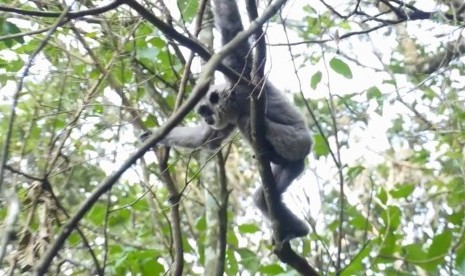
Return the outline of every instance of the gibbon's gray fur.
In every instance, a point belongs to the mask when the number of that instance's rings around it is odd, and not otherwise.
[[[205,97],[199,103],[196,111],[204,119],[200,125],[192,127],[175,127],[160,143],[166,146],[213,149],[218,148],[222,143],[237,127],[248,142],[251,142],[251,132],[249,106],[250,89],[246,87],[235,83],[228,79],[226,84],[211,86]],[[287,100],[270,82],[266,82],[264,89],[266,95],[265,128],[266,142],[265,154],[272,163],[272,169],[276,182],[278,192],[282,194],[287,188],[302,172],[304,168],[304,160],[310,151],[312,143],[309,130],[305,121],[296,109]],[[213,0],[213,10],[216,27],[221,33],[223,45],[230,41],[239,32],[243,29],[236,1],[226,0]],[[309,232],[308,226],[290,211],[283,203],[279,201],[279,220],[282,227],[279,238],[281,242],[297,237],[304,236]],[[223,63],[245,76],[250,77],[251,68],[250,47],[246,40],[231,54],[224,59]],[[265,216],[270,217],[261,186],[254,196],[254,201]]]

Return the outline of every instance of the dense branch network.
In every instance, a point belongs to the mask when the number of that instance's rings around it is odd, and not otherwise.
[[[371,21],[380,23],[379,25],[373,26],[363,30],[344,33],[332,38],[322,39],[311,39],[298,42],[292,42],[284,44],[272,44],[275,46],[284,46],[306,44],[324,43],[336,40],[342,40],[356,35],[367,34],[382,28],[398,24],[407,21],[423,20],[427,19],[442,18],[458,23],[465,21],[464,13],[465,9],[465,4],[457,8],[453,14],[436,11],[427,12],[417,8],[415,6],[399,0],[380,0],[388,9],[377,14],[370,14],[361,9],[360,0],[357,0],[352,11],[345,16],[325,1],[320,0],[333,14],[342,19],[347,20],[356,16],[360,16],[359,22],[366,23]],[[161,20],[152,13],[137,2],[133,0],[117,0],[107,5],[76,12],[70,11],[63,20],[62,25],[73,19],[79,19],[93,15],[98,15],[117,8],[125,3],[132,8],[166,35],[174,39],[179,43],[199,55],[202,59],[207,60],[211,57],[211,53],[196,41],[182,34],[174,28]],[[51,18],[60,16],[61,12],[52,12],[28,10],[13,7],[5,5],[0,5],[0,11],[14,13],[29,16],[44,17]],[[231,79],[235,78],[246,82],[246,80],[239,75],[233,70],[221,64],[216,68]],[[393,13],[396,17],[396,19],[385,18]],[[0,37],[0,40],[10,38],[8,37]],[[36,34],[32,32],[24,35]]]
[[[233,79],[238,77],[234,73],[229,76],[227,67],[221,66],[221,62],[228,53],[234,50],[235,46],[245,40],[252,34],[273,15],[284,1],[278,1],[270,6],[261,16],[251,23],[249,29],[241,32],[231,41],[227,44],[216,54],[212,56],[200,45],[181,34],[157,18],[135,1],[128,0],[124,1],[116,1],[112,3],[113,9],[122,4],[126,4],[135,10],[145,18],[151,22],[159,25],[160,29],[171,33],[167,34],[182,44],[193,46],[192,50],[209,60],[202,73],[188,100],[168,119],[168,121],[133,154],[125,161],[121,167],[101,182],[101,183],[85,200],[77,211],[60,230],[58,235],[36,267],[35,274],[40,275],[45,273],[56,255],[70,234],[77,226],[79,222],[87,212],[103,194],[107,192],[126,170],[136,162],[147,151],[180,122],[204,95],[211,79],[213,73],[217,67],[221,71]]]

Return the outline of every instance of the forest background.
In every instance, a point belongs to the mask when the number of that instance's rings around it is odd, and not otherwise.
[[[10,275],[21,273],[48,271],[66,275],[165,275],[295,275],[300,268],[282,261],[273,252],[270,224],[252,206],[251,194],[261,183],[253,150],[237,135],[216,153],[172,149],[167,156],[163,150],[151,151],[138,160],[133,154],[142,146],[136,137],[145,130],[162,127],[189,96],[202,69],[202,60],[218,49],[218,35],[212,27],[211,13],[206,1],[185,0],[45,1],[0,1],[0,163],[1,219],[0,273]],[[290,1],[263,25],[267,42],[267,77],[285,92],[306,117],[314,139],[314,145],[304,174],[286,195],[285,202],[312,226],[310,236],[291,241],[292,249],[322,275],[465,275],[465,121],[464,42],[465,2],[461,0],[402,1],[398,0],[362,1]],[[199,119],[192,112],[183,119],[183,124],[193,124]],[[245,4],[239,1],[244,23],[249,26]],[[266,1],[258,1],[259,15],[271,4]]]

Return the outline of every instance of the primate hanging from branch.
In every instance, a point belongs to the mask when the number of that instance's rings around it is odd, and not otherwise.
[[[194,149],[200,147],[211,150],[218,148],[227,137],[238,127],[243,137],[250,143],[252,138],[250,115],[250,98],[252,90],[251,86],[240,84],[226,76],[227,82],[223,84],[211,86],[205,97],[199,103],[196,110],[203,120],[198,126],[190,127],[176,127],[159,143],[163,145],[188,148]],[[312,143],[309,130],[304,119],[294,106],[290,104],[283,94],[268,81],[265,82],[262,93],[266,93],[265,118],[265,142],[264,154],[271,163],[273,175],[275,179],[277,192],[281,195],[302,172],[304,168],[304,160],[310,151]],[[233,39],[243,28],[236,1],[232,0],[212,0],[215,25],[221,34],[222,46]],[[281,200],[272,204],[280,204],[276,207],[280,227],[279,231],[280,235],[277,242],[282,243],[294,238],[307,235],[309,231],[307,224],[290,211]],[[222,62],[246,78],[250,80],[252,63],[251,48],[248,42],[244,41],[230,54]],[[266,203],[262,186],[254,195],[254,201],[265,217],[269,217],[269,212]],[[147,137],[149,132],[142,136]]]

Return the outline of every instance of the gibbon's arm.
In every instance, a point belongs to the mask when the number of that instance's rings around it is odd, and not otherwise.
[[[213,0],[213,7],[214,19],[217,30],[221,32],[221,44],[224,45],[231,41],[238,33],[244,30],[237,5],[236,0]],[[230,67],[238,73],[245,76],[246,78],[250,78],[250,76],[252,65],[252,56],[250,53],[250,46],[247,40],[245,40],[238,45],[234,51],[223,60],[223,64],[224,64]]]
[[[194,149],[199,148],[203,148],[212,150],[217,148],[221,146],[222,142],[235,130],[235,126],[231,124],[225,128],[221,130],[215,130],[211,128],[206,124],[202,123],[201,125],[190,127],[175,127],[164,139],[160,141],[160,144],[167,146],[174,146],[187,148]]]

